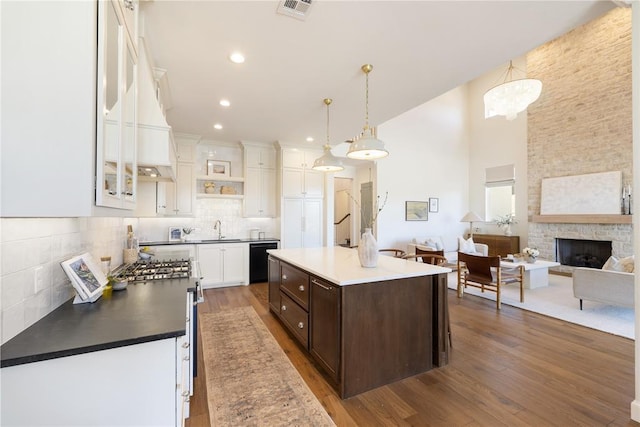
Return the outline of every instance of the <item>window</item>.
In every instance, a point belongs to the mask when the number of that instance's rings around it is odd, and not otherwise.
[[[510,214],[515,216],[515,170],[514,165],[505,165],[505,166],[486,168],[485,191],[485,221],[490,222],[495,221],[498,217],[503,217]]]

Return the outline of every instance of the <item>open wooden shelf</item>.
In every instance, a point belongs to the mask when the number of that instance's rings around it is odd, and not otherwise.
[[[196,198],[199,199],[211,198],[212,199],[243,199],[245,195],[239,194],[222,194],[214,193],[216,194],[206,193],[196,193]]]
[[[571,215],[533,215],[528,222],[537,223],[561,223],[584,224],[631,224],[633,216],[629,215],[601,214],[580,214],[582,215],[573,214]]]

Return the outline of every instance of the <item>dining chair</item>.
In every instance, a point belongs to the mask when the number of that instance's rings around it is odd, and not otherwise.
[[[402,258],[406,253],[405,251],[398,249],[390,248],[386,248],[388,249],[379,249],[378,252],[384,255],[390,255],[397,258]]]
[[[472,255],[458,252],[458,273],[457,290],[458,298],[462,298],[465,288],[468,286],[479,288],[483,292],[486,290],[496,292],[496,301],[497,309],[501,310],[501,286],[516,283],[520,286],[520,302],[524,302],[524,266],[520,265],[513,268],[500,267],[501,256],[484,256]]]
[[[429,263],[435,265],[443,265],[449,263],[444,254],[444,250],[436,250],[422,249],[416,246],[415,251],[416,255],[423,255],[427,257],[427,260],[422,262]]]

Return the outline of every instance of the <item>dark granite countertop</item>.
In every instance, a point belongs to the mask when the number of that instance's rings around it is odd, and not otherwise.
[[[162,241],[140,242],[139,246],[148,246],[171,245],[200,244],[212,244],[235,243],[260,243],[277,242],[281,239],[276,238],[272,238],[268,238],[256,239],[244,238],[240,238],[236,239],[232,238],[214,239],[193,239],[174,241]]]
[[[73,304],[71,299],[0,347],[0,367],[5,367],[119,347],[185,335],[187,290],[193,288],[196,279],[176,279],[172,280],[160,280],[136,283],[129,283],[126,289],[121,291],[113,291],[110,297],[102,297],[94,303]]]

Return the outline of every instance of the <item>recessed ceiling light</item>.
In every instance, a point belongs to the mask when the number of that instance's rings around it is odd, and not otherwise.
[[[220,100],[219,104],[224,107],[229,107],[230,105],[230,101],[226,99],[221,99],[223,100]]]
[[[217,123],[216,125],[215,123],[213,127],[218,130],[220,130],[224,127],[222,125]]]
[[[245,62],[245,58],[243,54],[239,52],[233,52],[229,57],[229,58],[232,62],[240,64]]]
[[[313,142],[314,140],[314,138],[312,137],[307,137],[306,140],[308,142]]]

